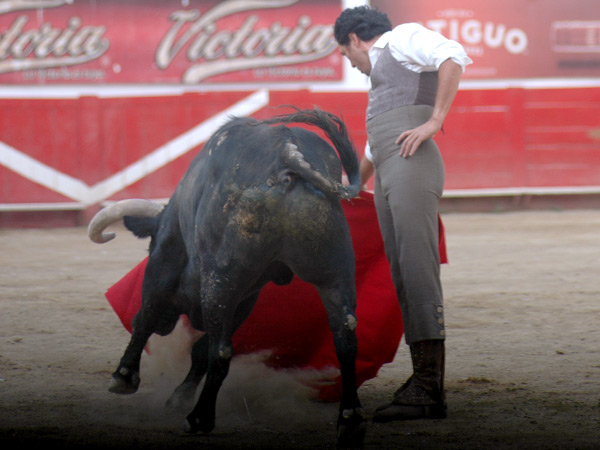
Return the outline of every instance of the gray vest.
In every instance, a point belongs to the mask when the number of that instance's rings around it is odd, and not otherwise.
[[[412,105],[427,105],[434,106],[438,83],[438,72],[424,72],[418,73],[406,68],[392,56],[388,45],[383,50],[370,74],[371,87],[369,93],[369,101],[367,111],[367,120],[397,107]]]

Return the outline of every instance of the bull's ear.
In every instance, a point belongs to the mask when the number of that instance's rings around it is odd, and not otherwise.
[[[136,236],[140,238],[153,237],[156,233],[158,222],[158,217],[146,217],[124,216],[123,220],[125,227],[129,230]]]

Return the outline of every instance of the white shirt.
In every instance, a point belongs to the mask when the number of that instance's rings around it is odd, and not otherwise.
[[[418,73],[426,71],[437,71],[442,63],[448,59],[452,60],[461,67],[463,72],[467,66],[473,62],[468,56],[462,46],[458,42],[448,39],[439,33],[428,29],[417,23],[406,23],[398,26],[382,35],[374,44],[369,51],[369,56],[371,63],[371,67],[374,67],[384,48],[388,46],[393,57],[408,69]],[[368,141],[363,155],[372,162],[372,156]]]
[[[448,39],[439,33],[428,29],[417,23],[406,23],[398,26],[382,35],[369,50],[370,63],[373,68],[383,50],[388,44],[393,57],[407,68],[415,72],[432,71],[437,71],[442,63],[448,59],[451,59],[460,66],[464,72],[466,65],[473,63],[460,43]]]

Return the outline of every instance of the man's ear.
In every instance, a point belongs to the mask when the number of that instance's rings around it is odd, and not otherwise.
[[[359,46],[360,40],[356,33],[352,32],[348,35],[350,41],[349,44],[354,44],[355,47]]]

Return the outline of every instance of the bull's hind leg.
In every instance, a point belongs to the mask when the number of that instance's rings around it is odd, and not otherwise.
[[[221,386],[228,373],[232,356],[232,346],[231,339],[226,340],[218,336],[212,337],[209,333],[208,366],[206,380],[198,401],[194,409],[187,417],[185,423],[185,433],[195,433],[199,432],[208,433],[212,431],[215,425],[216,405],[217,396]]]
[[[353,284],[349,282],[333,287],[317,287],[322,300],[328,314],[329,324],[333,334],[335,349],[340,366],[342,381],[342,394],[337,425],[337,447],[362,447],[366,431],[366,421],[364,412],[357,394],[355,363],[357,350],[357,342],[355,330],[357,325],[357,321],[355,313],[355,289]]]
[[[191,413],[187,416],[184,427],[186,433],[194,433],[199,432],[208,433],[214,429],[215,424],[216,398],[221,385],[228,373],[233,352],[232,339],[233,332],[231,327],[226,327],[223,322],[225,314],[218,311],[219,307],[215,303],[215,307],[203,307],[203,314],[209,323],[207,327],[208,343],[206,380],[197,403]]]
[[[300,278],[314,285],[318,291],[327,313],[329,325],[332,332],[337,356],[340,366],[342,382],[342,391],[337,426],[337,447],[361,447],[366,433],[366,419],[357,394],[356,371],[357,340],[355,331],[357,326],[356,309],[355,262],[349,230],[341,209],[334,209],[329,212],[326,226],[317,226],[313,224],[308,241],[296,243],[294,253],[289,253],[288,265]]]
[[[204,334],[192,347],[191,358],[191,367],[185,379],[175,390],[167,402],[167,407],[174,409],[182,409],[194,401],[197,389],[206,373],[208,368],[208,360],[209,340],[208,335]],[[237,310],[234,319],[234,332],[240,327],[250,313],[258,297],[258,293],[248,296]]]
[[[205,334],[193,345],[191,353],[191,367],[186,377],[180,385],[175,390],[167,402],[167,407],[174,409],[182,409],[188,407],[195,399],[197,389],[208,368],[208,348],[209,340],[208,335]]]
[[[235,289],[219,290],[210,292],[203,290],[202,314],[205,319],[208,337],[207,366],[206,380],[196,406],[186,418],[185,429],[186,433],[195,433],[200,432],[207,433],[213,430],[215,425],[216,405],[217,396],[221,386],[229,371],[230,363],[233,356],[233,334],[249,315],[258,297],[258,292],[252,294],[238,304],[235,292],[243,292],[242,287]]]

